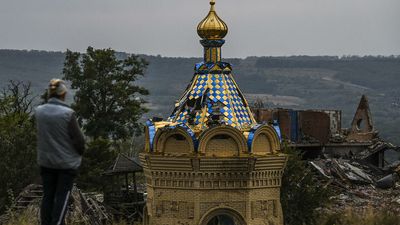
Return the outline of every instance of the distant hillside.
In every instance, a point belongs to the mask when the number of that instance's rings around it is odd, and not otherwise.
[[[341,109],[343,113],[343,126],[348,127],[362,94],[366,94],[369,98],[375,124],[383,137],[400,145],[400,57],[329,57],[294,56],[292,57],[249,57],[245,59],[228,59],[224,60],[233,65],[236,80],[243,92],[247,95],[250,102],[260,98],[270,107],[305,109],[309,108],[324,109]],[[146,76],[140,80],[141,84],[150,90],[151,94],[148,100],[152,110],[148,116],[155,115],[165,117],[171,112],[174,102],[181,94],[193,76],[194,63],[201,62],[201,58],[177,58],[150,56],[141,56],[147,59],[150,63]],[[4,85],[9,79],[31,81],[33,86],[33,90],[37,95],[42,92],[49,79],[60,76],[63,67],[64,53],[56,52],[5,50],[0,50],[0,86]],[[120,57],[124,57],[125,53],[120,53]]]

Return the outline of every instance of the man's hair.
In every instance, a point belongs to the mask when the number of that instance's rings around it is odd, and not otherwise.
[[[48,92],[49,98],[53,98],[54,97],[59,98],[65,94],[68,90],[66,86],[64,81],[60,79],[52,79],[49,84]]]

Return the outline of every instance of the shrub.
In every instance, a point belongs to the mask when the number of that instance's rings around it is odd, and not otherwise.
[[[322,188],[316,180],[314,180],[307,162],[303,161],[301,153],[286,146],[284,152],[289,156],[282,180],[281,198],[282,208],[283,208],[285,224],[292,225],[301,225],[305,224],[310,225],[317,224],[318,213],[315,209],[323,206],[329,203],[330,190],[326,188]]]

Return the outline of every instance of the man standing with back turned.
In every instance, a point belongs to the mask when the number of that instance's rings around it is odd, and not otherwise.
[[[85,144],[84,138],[76,119],[75,113],[65,102],[65,98],[67,91],[65,83],[59,79],[51,79],[48,91],[49,98],[48,103],[37,107],[35,111],[35,115],[37,124],[37,132],[38,150],[37,159],[40,169],[43,185],[43,197],[40,214],[41,220],[41,225],[63,225],[67,207],[74,179],[81,162]]]

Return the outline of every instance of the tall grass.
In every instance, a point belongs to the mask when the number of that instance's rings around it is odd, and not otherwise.
[[[13,213],[10,213],[10,220],[6,223],[3,225],[39,225],[39,219],[38,221],[39,215],[39,211],[37,207],[28,207],[27,209],[22,212],[17,214]],[[67,225],[89,225],[89,223],[81,220],[74,219],[68,218],[66,224]],[[120,221],[116,222],[113,222],[109,225],[128,225],[128,223],[124,221]]]
[[[39,223],[38,219],[39,217],[38,212],[39,214],[38,209],[37,207],[29,207],[21,213],[19,214],[10,213],[10,220],[4,225],[38,225]]]
[[[382,209],[378,211],[370,208],[362,212],[357,212],[352,209],[348,209],[344,211],[346,212],[327,215],[322,216],[319,221],[319,225],[400,225],[400,215],[394,212],[387,210]]]

